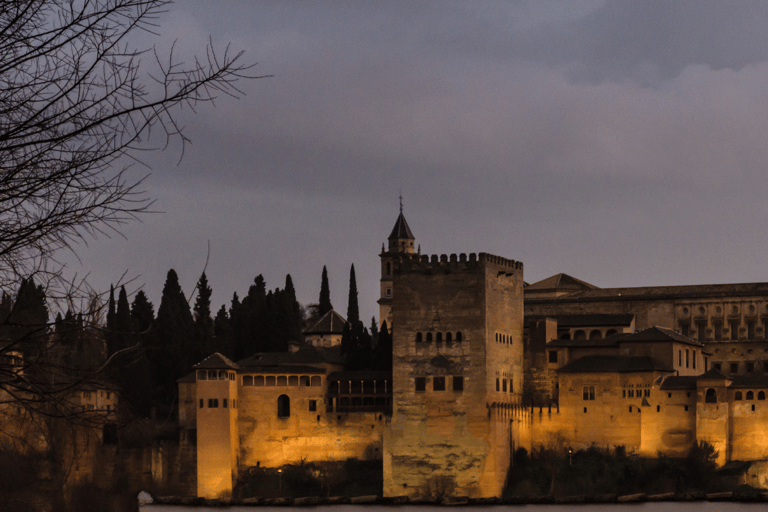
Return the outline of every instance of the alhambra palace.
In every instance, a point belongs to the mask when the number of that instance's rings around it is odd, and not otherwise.
[[[230,495],[239,472],[251,467],[277,467],[302,461],[377,459],[383,461],[383,495],[419,498],[438,479],[456,496],[489,497],[501,495],[511,458],[515,449],[607,447],[621,446],[642,456],[683,456],[700,440],[715,447],[719,462],[768,460],[768,283],[620,288],[601,288],[561,273],[530,285],[524,281],[523,263],[490,254],[421,255],[402,210],[381,254],[380,318],[393,328],[393,372],[346,372],[340,346],[345,319],[332,310],[319,320],[289,352],[256,354],[235,363],[216,353],[195,365],[193,373],[179,381],[179,416],[182,427],[196,430],[198,496],[215,497]]]

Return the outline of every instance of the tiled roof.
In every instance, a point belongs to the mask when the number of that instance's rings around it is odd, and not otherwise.
[[[321,317],[317,322],[304,332],[304,334],[342,334],[345,323],[346,325],[346,320],[340,315],[333,310],[330,310]]]
[[[668,376],[663,381],[660,387],[663,390],[685,389],[687,390],[696,389],[697,385],[697,376]]]
[[[391,233],[388,238],[389,240],[396,239],[415,239],[408,225],[402,212],[400,212],[399,216],[393,229]]]
[[[388,371],[376,370],[378,371],[359,371],[333,372],[328,375],[328,380],[331,381],[337,380],[341,381],[348,380],[366,380],[370,381],[379,380],[392,380],[392,373]]]
[[[238,365],[244,370],[249,370],[267,367],[273,367],[285,365],[301,365],[322,364],[326,363],[335,364],[344,364],[345,360],[341,353],[341,346],[329,347],[316,347],[308,345],[303,345],[295,352],[274,352],[258,353],[238,361]]]
[[[732,284],[719,284],[697,285],[608,288],[574,289],[573,293],[555,298],[547,297],[536,297],[526,298],[526,301],[539,302],[546,302],[550,301],[567,302],[577,301],[581,302],[607,300],[651,300],[665,298],[706,298],[750,296],[763,295],[768,294],[768,283],[734,283]],[[539,283],[535,283],[525,289],[530,289]]]
[[[325,374],[325,369],[314,366],[302,365],[278,365],[276,366],[268,366],[250,367],[246,369],[242,369],[240,373],[247,372],[251,372],[265,374]]]
[[[557,372],[568,373],[622,373],[656,371],[663,371],[672,372],[673,370],[665,365],[661,361],[649,356],[624,356],[602,355],[585,356],[558,369]]]
[[[768,375],[734,375],[730,377],[731,381],[730,387],[743,388],[768,388]]]
[[[598,289],[598,287],[575,278],[569,275],[562,273],[560,273],[529,285],[524,289],[527,291],[562,290],[589,290]]]
[[[547,342],[547,347],[570,347],[585,348],[602,347],[600,348],[609,347],[616,347],[621,336],[617,335],[613,335],[603,339],[595,340],[574,340],[570,339],[566,340],[562,340],[558,339]]]
[[[658,326],[654,326],[640,331],[622,336],[619,341],[622,343],[633,342],[675,342],[682,343],[699,347],[704,347],[703,344],[668,328]]]
[[[193,366],[193,368],[200,369],[231,369],[238,370],[239,366],[218,352],[209,356],[198,364]]]
[[[729,379],[727,377],[715,368],[713,367],[706,372],[697,377],[700,379],[718,379],[716,380]]]
[[[196,381],[196,372],[192,372],[188,374],[178,379],[177,378],[177,383],[181,383],[194,382]]]
[[[629,326],[634,318],[635,314],[585,314],[583,315],[549,315],[550,318],[556,318],[558,322],[558,327],[579,327],[602,326]],[[533,319],[534,317],[525,317]]]

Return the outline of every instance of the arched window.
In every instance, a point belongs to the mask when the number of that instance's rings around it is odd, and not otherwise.
[[[253,377],[251,376],[244,376],[243,379],[243,386],[253,386]]]
[[[427,332],[426,335],[426,341],[429,342],[433,341],[433,337],[431,332]]]
[[[609,336],[616,334],[618,332],[614,329],[609,329],[606,333],[606,337]]]
[[[602,339],[602,334],[600,330],[595,329],[590,332],[589,337],[590,340],[598,340]]]
[[[456,334],[456,341],[462,341],[462,332],[460,331],[459,330]]]
[[[714,389],[710,388],[706,390],[705,401],[707,403],[716,403],[717,401],[716,392]]]
[[[445,336],[445,339],[447,342],[451,342],[452,340],[452,334],[451,332],[447,332]]]
[[[566,331],[566,332],[561,333],[559,337],[560,340],[571,340],[570,333]]]
[[[753,400],[754,398],[754,396],[753,391],[748,391],[746,394],[746,400]]]
[[[281,395],[278,397],[277,406],[278,406],[277,413],[278,418],[286,418],[290,416],[290,398],[286,395]]]
[[[764,391],[760,391],[759,390],[757,399],[760,400],[765,400],[765,393]]]
[[[735,394],[735,396],[734,400],[737,401],[741,401],[742,399],[742,393],[741,391],[737,391]]]
[[[442,334],[443,333],[439,332],[437,333],[436,334],[436,341],[438,342],[442,342]]]
[[[417,332],[416,337],[416,342],[422,342],[423,340],[423,336],[421,332]]]
[[[587,339],[585,331],[581,330],[577,330],[574,334],[574,340],[585,340]]]

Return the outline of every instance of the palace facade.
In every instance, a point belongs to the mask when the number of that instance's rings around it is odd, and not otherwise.
[[[489,254],[421,255],[402,210],[381,254],[380,317],[393,331],[393,372],[349,372],[339,347],[345,319],[331,311],[305,332],[305,341],[292,344],[289,352],[257,354],[235,363],[216,353],[195,366],[193,373],[179,381],[179,416],[182,427],[196,430],[198,496],[213,497],[230,495],[239,473],[250,467],[277,467],[303,461],[344,460],[351,457],[382,460],[385,496],[429,497],[437,494],[477,497],[500,496],[514,449],[605,447],[621,446],[645,456],[684,456],[696,442],[707,441],[718,451],[718,463],[768,459],[768,321],[768,283],[602,289],[562,273],[529,285],[523,279],[523,263]]]

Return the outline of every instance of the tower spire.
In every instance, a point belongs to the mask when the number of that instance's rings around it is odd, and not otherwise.
[[[400,214],[404,213],[403,212],[403,200],[402,193],[400,190],[399,198]]]

